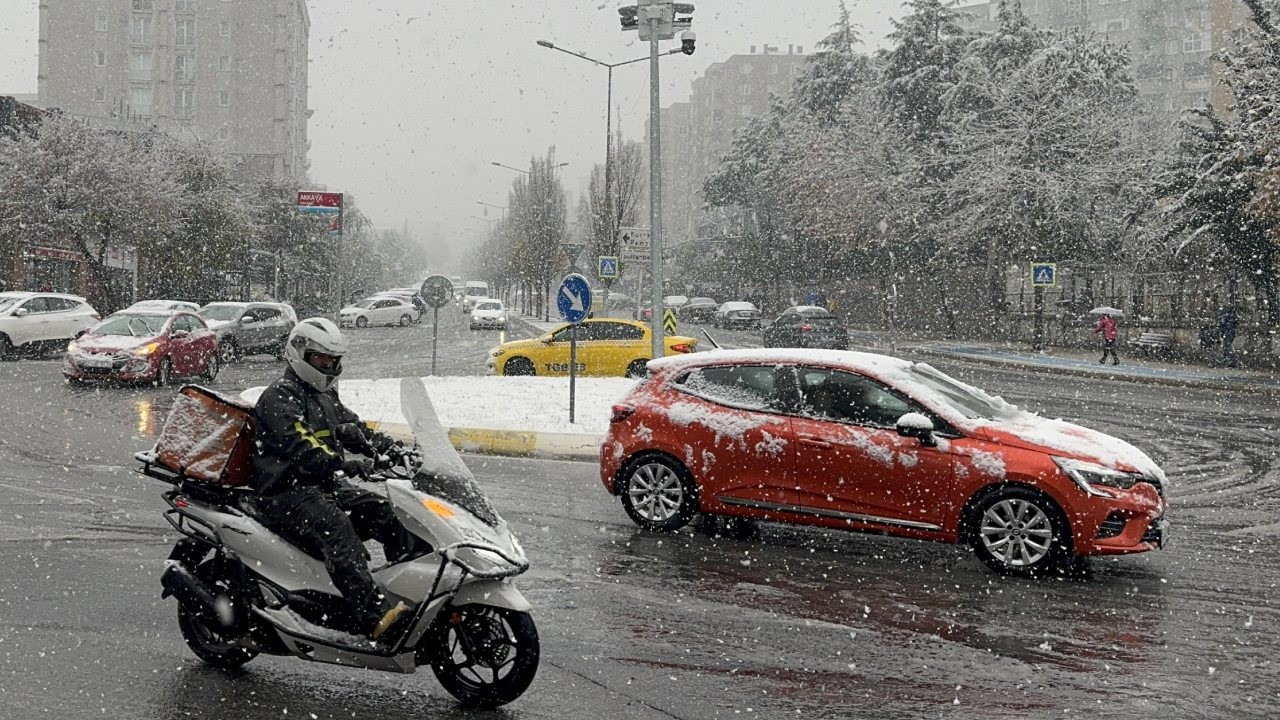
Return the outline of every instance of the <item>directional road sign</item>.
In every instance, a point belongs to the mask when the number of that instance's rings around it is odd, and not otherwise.
[[[649,228],[629,227],[622,227],[618,233],[618,243],[619,255],[623,261],[631,261],[642,262],[650,260],[651,236]]]
[[[616,279],[619,275],[619,266],[618,257],[614,256],[599,256],[598,261],[598,276],[603,279]]]
[[[577,324],[587,317],[591,306],[592,298],[592,291],[586,278],[579,274],[574,273],[566,276],[561,283],[556,297],[557,307],[563,319],[567,322]]]
[[[667,308],[664,313],[663,322],[664,333],[668,336],[676,334],[677,325],[676,312],[671,308]]]
[[[429,277],[423,282],[420,293],[427,305],[433,308],[440,308],[445,306],[449,301],[453,293],[452,283],[446,276],[434,275]]]
[[[1056,263],[1032,263],[1031,267],[1032,287],[1051,287],[1056,286]]]

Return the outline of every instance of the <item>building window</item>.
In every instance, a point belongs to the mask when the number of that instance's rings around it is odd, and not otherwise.
[[[131,79],[135,81],[149,81],[152,79],[153,61],[153,53],[136,53],[132,55],[130,64],[131,72]]]
[[[752,86],[748,83],[743,83],[740,87],[740,94],[744,96],[750,95],[752,91]]]
[[[1200,32],[1193,32],[1185,36],[1182,48],[1184,52],[1199,52],[1208,49],[1208,43],[1205,34]]]
[[[183,19],[178,19],[175,24],[175,45],[182,47],[190,47],[195,45],[195,32],[196,28],[194,19],[187,18]]]
[[[93,95],[94,102],[105,102],[105,88],[102,86],[97,86],[94,90],[94,97]]]
[[[225,107],[230,105],[230,92],[227,90],[220,90],[218,97],[218,105]]]
[[[193,90],[189,87],[179,87],[175,89],[174,103],[175,115],[179,117],[188,117],[192,114],[193,106]]]
[[[154,0],[132,0],[131,5],[133,10],[138,11],[150,11],[154,10]]]
[[[195,12],[195,5],[194,0],[175,0],[175,12]]]
[[[221,141],[225,141],[230,139],[231,135],[230,128],[228,125],[223,125],[218,129],[217,134],[217,139]]]
[[[193,56],[180,54],[174,56],[174,80],[177,82],[192,82],[194,74],[194,60]]]
[[[95,16],[95,31],[100,32],[107,32],[109,20],[107,14],[99,14]]]
[[[1084,0],[1066,0],[1066,14],[1065,16],[1068,21],[1078,21],[1084,18]]]
[[[232,70],[232,59],[230,55],[220,55],[218,62],[218,70],[222,72],[228,72]]]
[[[133,16],[131,26],[131,42],[134,44],[150,44],[153,40],[153,18],[146,16]]]
[[[1108,33],[1126,31],[1126,23],[1124,18],[1117,19],[1111,20],[1106,22],[1104,31]]]
[[[775,62],[776,63],[771,63],[769,71],[771,75],[778,75],[780,70],[780,64]]]
[[[153,99],[152,87],[147,87],[135,87],[130,89],[130,100],[131,112],[141,115],[150,115],[152,111]]]
[[[1206,59],[1198,61],[1184,63],[1184,77],[1201,77],[1209,75],[1209,61]]]
[[[231,25],[230,21],[223,20],[219,24],[219,35],[223,37],[230,37],[231,33]]]
[[[106,64],[106,52],[102,50],[96,50],[94,53],[94,63],[96,67],[104,67]]]

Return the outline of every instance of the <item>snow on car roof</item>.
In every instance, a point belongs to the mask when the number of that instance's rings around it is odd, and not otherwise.
[[[875,373],[909,368],[915,363],[891,356],[856,351],[783,348],[714,350],[676,356],[670,356],[650,361],[649,366],[656,369],[691,367],[708,364],[753,362],[758,363],[814,363],[838,366]]]
[[[727,310],[732,309],[756,309],[756,307],[753,303],[746,301],[726,301],[720,307]]]

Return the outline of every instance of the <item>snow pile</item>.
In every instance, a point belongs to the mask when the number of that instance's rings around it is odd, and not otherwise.
[[[612,405],[622,399],[635,385],[636,381],[624,378],[578,378],[576,385],[576,423],[568,423],[568,378],[485,376],[422,377],[441,425],[450,428],[473,428],[513,431],[604,435],[608,428]],[[400,408],[400,379],[364,380],[344,380],[339,391],[342,402],[366,420],[382,423],[408,423]],[[240,397],[254,403],[265,388],[258,387],[245,391]]]

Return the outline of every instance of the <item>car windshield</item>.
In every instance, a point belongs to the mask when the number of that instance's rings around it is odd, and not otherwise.
[[[487,288],[474,287],[470,287],[466,289],[466,294],[469,296],[484,296],[487,292]]]
[[[501,305],[496,302],[484,302],[477,304],[476,309],[479,310],[501,310]]]
[[[910,379],[924,386],[950,407],[968,419],[995,419],[999,414],[1001,407],[986,396],[982,395],[926,364],[915,364],[910,369]]]
[[[92,330],[90,334],[107,336],[114,335],[145,337],[157,335],[162,331],[168,319],[168,315],[144,315],[122,314],[110,317]]]
[[[377,302],[383,298],[372,298],[363,300],[352,305],[352,307],[364,309],[370,308],[376,302]]]
[[[0,297],[0,312],[7,310],[24,298],[18,297]]]
[[[241,306],[235,305],[210,305],[200,310],[198,314],[207,320],[220,321],[233,321],[241,314],[242,310]]]

